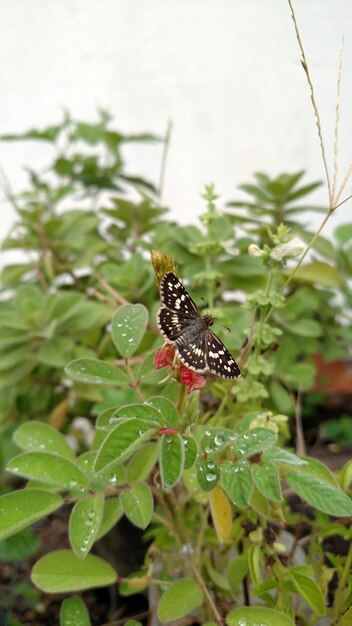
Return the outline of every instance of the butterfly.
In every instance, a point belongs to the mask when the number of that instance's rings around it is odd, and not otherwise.
[[[220,339],[210,329],[214,321],[211,315],[202,316],[199,309],[175,274],[168,272],[161,278],[160,287],[161,307],[157,314],[157,323],[162,336],[174,344],[177,354],[182,363],[192,370],[201,374],[209,372],[223,378],[230,379],[236,378],[241,375],[239,368],[232,356]]]

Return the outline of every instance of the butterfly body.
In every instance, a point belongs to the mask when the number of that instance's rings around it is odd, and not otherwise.
[[[160,293],[162,305],[157,314],[158,327],[162,335],[168,340],[174,343],[178,358],[190,369],[199,373],[209,372],[218,376],[229,379],[234,379],[240,375],[240,371],[232,356],[219,338],[210,329],[214,321],[211,315],[202,316],[197,306],[174,273],[169,272],[162,277],[160,284]]]

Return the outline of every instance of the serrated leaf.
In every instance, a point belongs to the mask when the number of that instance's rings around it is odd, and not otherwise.
[[[185,455],[184,450],[184,443],[182,437],[178,433],[171,435],[162,435],[160,445],[160,456],[159,460],[161,480],[164,489],[170,489],[177,483],[181,476],[184,468],[184,459]]]
[[[71,362],[65,369],[66,374],[75,380],[86,384],[101,385],[115,385],[126,384],[128,383],[128,379],[125,373],[120,369],[109,363],[97,359],[87,358],[80,358]]]
[[[60,626],[91,626],[91,623],[86,605],[80,597],[76,596],[71,597],[66,599],[62,602],[60,610]]]
[[[54,454],[41,452],[29,452],[18,455],[9,461],[7,469],[17,475],[23,476],[28,479],[37,480],[51,485],[55,485],[69,489],[79,488],[80,489],[87,489],[89,485],[84,475],[78,467],[71,461],[63,457],[60,457]]]
[[[83,559],[88,553],[96,540],[100,527],[103,515],[104,503],[104,494],[96,494],[79,500],[75,505],[71,513],[69,525],[69,533],[70,543],[73,551],[79,558]]]
[[[352,515],[352,502],[345,493],[336,488],[329,483],[322,480],[313,475],[307,474],[302,471],[293,471],[286,474],[286,480],[290,487],[303,499],[317,509],[333,516],[348,516]]]
[[[73,452],[62,434],[50,425],[43,422],[35,421],[30,421],[20,425],[18,429],[14,432],[13,439],[15,442],[21,449],[29,451],[39,451],[52,453],[72,460],[74,456]]]
[[[231,502],[232,502],[237,506],[241,508],[248,506],[253,486],[253,482],[251,472],[247,462],[245,461],[240,461],[235,463],[231,461],[226,461],[222,466],[221,472],[224,489]]]
[[[64,593],[112,585],[116,580],[117,574],[110,564],[99,557],[90,554],[83,560],[79,559],[74,553],[69,550],[60,550],[47,554],[36,562],[32,570],[31,577],[33,584],[43,591],[49,593]]]
[[[277,441],[278,435],[270,429],[266,428],[254,428],[239,436],[235,441],[233,447],[235,453],[238,458],[248,458],[273,447]]]
[[[143,529],[147,527],[152,517],[153,511],[153,498],[150,490],[145,483],[140,483],[127,490],[122,492],[120,497],[123,508],[126,515],[132,524]]]
[[[118,351],[123,357],[128,358],[133,355],[138,347],[147,327],[149,315],[147,309],[141,304],[126,304],[119,307],[112,318],[112,339]]]
[[[44,517],[48,515],[60,507],[63,502],[62,498],[58,495],[44,490],[34,489],[29,490],[22,489],[0,496],[0,541],[17,533],[24,528]]]
[[[203,600],[203,593],[202,591],[195,581],[185,578],[179,580],[172,584],[169,588],[163,595],[160,600],[158,610],[158,615],[160,620],[169,622],[183,617],[202,604]]]
[[[295,626],[294,622],[285,613],[266,607],[261,606],[259,607],[243,607],[232,610],[226,617],[226,623],[230,626],[258,626],[258,624],[263,624],[273,626]]]
[[[252,474],[254,482],[258,490],[267,498],[275,502],[282,502],[282,497],[278,469],[270,463],[264,463],[262,464],[254,464],[252,467]]]
[[[280,465],[282,464],[287,465],[302,466],[307,465],[307,461],[288,451],[282,448],[274,447],[263,453],[262,458],[263,461],[269,462]]]
[[[115,464],[120,463],[130,457],[141,445],[155,434],[157,428],[151,428],[149,423],[137,418],[130,418],[125,421],[120,423],[107,435],[98,451],[94,467],[96,472],[100,472]]]

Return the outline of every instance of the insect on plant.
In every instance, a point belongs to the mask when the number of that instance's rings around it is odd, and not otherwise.
[[[174,273],[168,272],[162,278],[160,284],[160,293],[162,306],[157,313],[158,327],[163,337],[175,344],[177,355],[181,361],[190,369],[200,374],[208,372],[226,379],[234,379],[240,376],[240,370],[234,359],[221,340],[209,328],[214,322],[212,315],[202,316],[199,309],[187,291]]]

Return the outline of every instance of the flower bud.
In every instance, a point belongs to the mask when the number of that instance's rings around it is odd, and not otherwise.
[[[258,245],[254,244],[250,244],[248,248],[248,253],[250,256],[259,257],[263,255],[263,250],[260,249]]]

